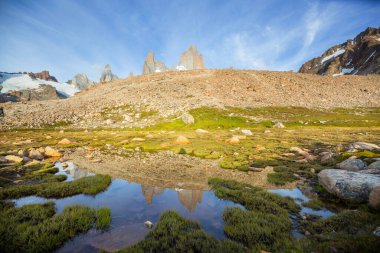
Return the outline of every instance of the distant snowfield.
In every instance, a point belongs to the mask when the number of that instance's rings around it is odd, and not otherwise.
[[[61,83],[50,81],[43,80],[39,79],[32,79],[29,75],[25,74],[18,74],[0,73],[0,83],[3,87],[1,92],[5,93],[11,90],[34,89],[39,88],[39,84],[46,84],[55,87],[58,92],[63,95],[68,97],[72,96],[80,90],[70,84],[66,83]]]

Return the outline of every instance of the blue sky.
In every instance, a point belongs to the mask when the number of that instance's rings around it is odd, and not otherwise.
[[[380,27],[380,1],[328,0],[313,1],[309,0],[259,0],[255,1],[231,0],[209,0],[136,1],[118,0],[0,0],[0,39],[0,71],[14,72],[19,71],[31,71],[35,72],[47,69],[61,81],[66,81],[78,73],[85,73],[92,79],[98,82],[102,67],[108,63],[119,77],[127,77],[130,71],[140,75],[145,57],[149,51],[153,51],[156,59],[164,61],[168,67],[177,65],[180,54],[193,43],[204,56],[206,68],[232,68],[282,70],[298,70],[301,64],[307,60],[321,54],[329,47],[352,38],[368,26]]]

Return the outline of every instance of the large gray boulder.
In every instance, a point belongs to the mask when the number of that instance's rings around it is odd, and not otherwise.
[[[363,161],[359,159],[351,158],[348,159],[338,164],[335,166],[339,169],[356,172],[357,171],[364,170],[367,168],[367,164]]]
[[[94,82],[88,79],[88,77],[84,74],[78,74],[74,76],[72,80],[69,81],[69,83],[70,83],[80,90],[81,90],[85,89],[94,84]]]
[[[328,192],[342,199],[355,201],[358,202],[368,202],[370,192],[376,187],[380,187],[380,176],[371,174],[367,174],[342,170],[331,169],[322,170],[318,175],[319,182]]]
[[[100,82],[109,82],[114,80],[118,80],[119,79],[118,76],[112,73],[111,67],[108,63],[104,68],[100,78]]]

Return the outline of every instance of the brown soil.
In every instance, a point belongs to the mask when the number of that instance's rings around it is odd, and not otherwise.
[[[196,189],[209,189],[208,182],[209,178],[216,177],[233,180],[258,186],[269,189],[279,188],[267,182],[267,174],[273,172],[272,168],[268,167],[261,172],[243,172],[234,170],[230,170],[219,168],[217,160],[210,160],[202,159],[185,155],[178,155],[170,151],[166,151],[155,153],[136,153],[131,157],[128,158],[116,155],[105,154],[97,150],[87,150],[84,148],[78,148],[71,151],[66,151],[64,158],[70,160],[79,167],[95,173],[103,174],[107,174],[115,178],[121,178],[131,182],[136,182],[147,185],[169,188]],[[282,188],[295,188],[296,182],[279,187]]]

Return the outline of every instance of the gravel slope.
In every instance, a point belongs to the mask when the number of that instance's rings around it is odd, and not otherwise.
[[[273,106],[296,106],[313,108],[352,107],[380,107],[380,75],[331,77],[289,72],[260,71],[248,70],[194,70],[192,71],[174,71],[134,77],[95,85],[68,99],[62,100],[39,101],[24,103],[9,103],[3,104],[7,116],[0,120],[0,129],[7,129],[17,127],[35,127],[62,121],[69,121],[73,123],[73,127],[93,127],[106,125],[100,113],[105,108],[126,105],[131,105],[138,110],[158,110],[158,117],[166,117],[198,107],[203,106],[221,107],[225,106],[248,107]],[[138,120],[133,123],[126,123],[124,126],[153,124],[148,120]]]

